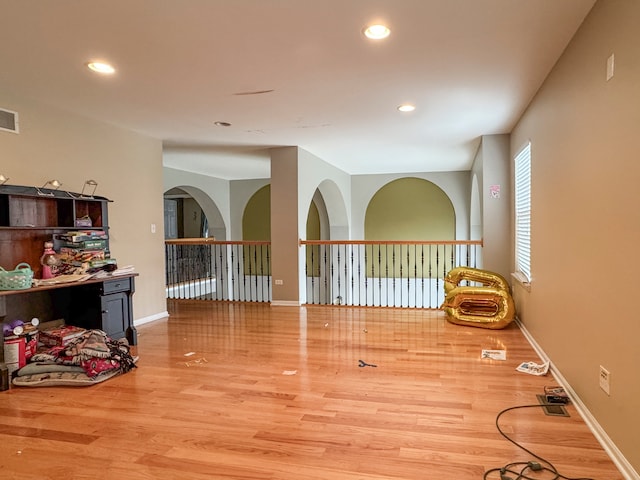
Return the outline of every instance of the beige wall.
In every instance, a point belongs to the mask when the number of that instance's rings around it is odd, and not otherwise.
[[[510,251],[511,247],[511,207],[513,200],[511,193],[510,174],[510,135],[488,135],[482,137],[481,143],[476,161],[480,159],[481,173],[478,177],[478,185],[481,214],[481,220],[483,245],[482,258],[484,268],[500,274],[508,279],[511,271],[510,267],[512,255]],[[491,194],[492,187],[500,190],[496,196]]]
[[[640,203],[640,142],[640,3],[636,0],[599,0],[512,133],[511,144],[512,156],[530,138],[532,145],[532,280],[530,293],[516,285],[515,294],[519,314],[525,325],[636,472],[640,472],[640,449],[637,442],[640,429],[640,321],[634,300],[637,296],[640,238],[640,217],[637,210]],[[611,396],[607,396],[598,386],[600,364],[612,372]],[[613,52],[615,56],[615,77],[606,82],[606,61]]]
[[[99,183],[95,193],[113,200],[109,207],[111,250],[119,265],[134,265],[140,276],[136,280],[136,292],[134,296],[134,316],[136,320],[154,318],[167,313],[164,286],[163,204],[162,193],[162,146],[160,141],[102,123],[94,121],[10,95],[0,90],[0,107],[19,112],[20,134],[0,132],[0,172],[10,178],[9,184],[40,186],[50,179],[56,178],[64,184],[62,188],[80,192],[86,179],[94,179]],[[151,223],[156,225],[156,234],[151,233]]]
[[[300,261],[297,254],[299,249],[298,208],[298,147],[283,147],[271,149],[271,214],[272,282],[272,304],[288,304],[295,305],[299,304]],[[282,284],[275,283],[282,280]]]

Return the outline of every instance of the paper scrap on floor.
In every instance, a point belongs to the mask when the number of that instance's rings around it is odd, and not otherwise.
[[[185,363],[186,367],[190,367],[194,366],[199,367],[205,366],[205,364],[209,362],[206,358],[202,357],[203,358],[196,359]]]
[[[529,374],[539,376],[543,376],[547,374],[549,367],[549,363],[548,361],[541,364],[537,364],[533,362],[524,362],[519,365],[516,369],[518,371]]]
[[[506,350],[489,350],[483,349],[482,352],[481,358],[487,358],[495,360],[506,360]]]

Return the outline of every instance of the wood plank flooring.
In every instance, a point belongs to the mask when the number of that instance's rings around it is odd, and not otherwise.
[[[333,307],[272,307],[267,304],[238,304],[179,300],[169,302],[170,318],[139,327],[138,369],[89,388],[14,388],[0,394],[0,479],[253,479],[276,480],[482,479],[486,470],[535,458],[501,436],[495,426],[496,415],[507,407],[535,404],[545,385],[554,385],[553,377],[534,377],[514,370],[521,361],[539,360],[516,326],[497,331],[451,325],[440,311]],[[570,417],[549,417],[538,407],[509,411],[500,418],[501,429],[532,452],[552,462],[561,474],[571,477],[618,480],[623,478],[572,406],[567,407]],[[481,359],[481,349],[505,349],[507,361]],[[550,479],[554,476],[533,471],[531,478]],[[359,359],[376,366],[359,367]],[[485,478],[500,479],[499,471]]]

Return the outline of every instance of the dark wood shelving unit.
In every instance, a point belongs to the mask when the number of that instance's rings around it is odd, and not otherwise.
[[[90,229],[103,230],[108,234],[108,198],[97,196],[87,197],[77,193],[33,187],[6,185],[1,185],[0,190],[0,266],[11,271],[18,263],[25,262],[30,265],[37,279],[41,276],[40,258],[46,241],[51,241],[54,235],[77,229]],[[92,227],[81,227],[76,225],[76,221],[84,217],[91,218]]]

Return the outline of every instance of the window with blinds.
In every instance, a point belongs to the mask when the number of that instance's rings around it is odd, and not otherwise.
[[[531,167],[531,146],[530,142],[515,156],[515,250],[516,272],[523,274],[526,278],[527,282],[531,282]]]

